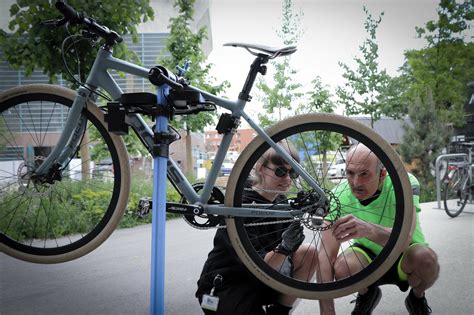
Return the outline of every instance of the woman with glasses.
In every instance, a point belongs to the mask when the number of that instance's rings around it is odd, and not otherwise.
[[[214,245],[205,263],[199,280],[196,295],[205,314],[288,314],[296,300],[296,297],[284,295],[266,286],[248,271],[235,253],[225,229],[218,229],[214,239]],[[303,228],[298,221],[291,223],[279,223],[268,225],[255,225],[247,230],[255,248],[261,257],[276,270],[288,277],[300,278],[307,278],[309,274],[313,275],[317,264],[317,257],[316,248],[309,244],[302,244],[304,239]],[[273,149],[269,149],[261,157],[252,171],[242,198],[242,204],[268,204],[287,203],[285,195],[297,175],[291,168]],[[288,143],[279,143],[282,147],[290,153],[295,160],[299,162],[298,153]],[[253,219],[249,218],[246,222],[251,223]]]

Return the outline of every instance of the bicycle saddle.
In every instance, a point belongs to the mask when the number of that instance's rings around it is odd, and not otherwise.
[[[254,55],[258,55],[259,54],[253,50],[256,50],[262,52],[267,55],[268,55],[270,59],[272,59],[281,56],[285,56],[289,55],[293,53],[297,50],[297,46],[288,46],[280,48],[272,47],[256,44],[239,43],[235,42],[230,42],[232,43],[227,43],[223,45],[226,46],[240,47],[244,48],[252,54]]]

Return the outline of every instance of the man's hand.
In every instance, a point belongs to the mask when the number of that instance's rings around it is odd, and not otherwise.
[[[274,251],[287,256],[291,254],[299,248],[303,241],[305,237],[304,232],[303,234],[304,229],[300,222],[296,222],[291,223],[289,227],[282,233],[282,242],[276,247]]]
[[[337,220],[333,226],[332,233],[336,240],[340,242],[344,242],[356,238],[369,238],[373,230],[373,225],[369,223],[359,219],[353,215],[349,214]]]

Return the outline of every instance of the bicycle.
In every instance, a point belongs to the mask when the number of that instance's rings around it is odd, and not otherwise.
[[[448,167],[449,172],[446,176],[443,199],[444,201],[444,207],[447,215],[453,218],[461,214],[468,202],[472,202],[472,196],[474,195],[473,172],[473,167],[474,159],[472,149],[474,144],[470,143],[459,143],[460,147],[465,147],[463,151],[467,152],[467,158],[461,162],[451,163]]]
[[[255,57],[237,101],[233,101],[213,95],[190,85],[181,74],[176,75],[159,65],[150,70],[113,57],[112,50],[122,40],[118,34],[61,1],[56,1],[56,7],[64,16],[61,20],[47,22],[54,26],[74,23],[83,27],[86,36],[94,41],[103,41],[87,80],[76,91],[52,85],[30,85],[16,87],[0,94],[0,153],[12,155],[11,170],[1,170],[0,185],[0,248],[2,252],[22,260],[38,263],[57,263],[75,259],[90,252],[104,242],[117,226],[125,210],[130,189],[130,170],[127,150],[120,136],[131,128],[152,155],[161,153],[159,142],[171,142],[176,138],[171,127],[167,133],[159,133],[149,127],[141,115],[165,114],[171,117],[213,110],[218,106],[230,112],[221,114],[216,129],[224,135],[205,184],[191,185],[172,158],[167,159],[167,177],[182,196],[182,203],[167,203],[167,211],[182,214],[189,223],[197,228],[226,228],[234,248],[243,263],[261,281],[280,292],[311,299],[340,297],[366,287],[381,277],[395,261],[405,247],[413,218],[412,192],[404,166],[391,146],[370,128],[351,119],[333,114],[311,113],[288,118],[263,131],[244,110],[257,74],[266,74],[266,65],[269,60],[294,53],[297,47],[275,48],[252,44],[230,43],[226,45],[245,49]],[[335,161],[343,158],[344,148],[353,143],[363,143],[377,156],[393,182],[395,204],[386,205],[396,209],[395,217],[384,217],[384,209],[380,209],[380,220],[389,221],[392,228],[389,240],[379,255],[360,272],[344,279],[317,283],[310,274],[306,279],[296,279],[281,274],[260,256],[254,246],[251,231],[254,226],[299,221],[304,227],[311,243],[323,250],[319,233],[332,227],[332,222],[323,221],[329,212],[336,218],[344,213],[343,206],[331,189],[342,180],[326,179],[327,171]],[[278,204],[242,204],[243,191],[250,188],[258,159],[270,148],[274,149],[294,171],[291,186],[286,191],[286,198]],[[255,130],[257,136],[240,155],[232,170],[225,192],[214,186],[233,135],[242,118]],[[164,95],[167,102],[166,112],[157,108],[157,95],[149,93],[124,93],[108,73],[109,68],[149,79],[156,85],[170,89]],[[105,107],[98,107],[94,101],[99,88],[107,91],[113,100]],[[111,171],[100,177],[92,177],[95,166],[104,160],[111,161]],[[298,151],[300,163],[293,159],[279,143],[294,146]],[[341,245],[341,251],[353,245],[348,242]],[[314,165],[322,165],[323,173]]]

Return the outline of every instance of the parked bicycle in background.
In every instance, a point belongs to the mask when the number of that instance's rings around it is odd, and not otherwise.
[[[462,213],[468,203],[474,208],[473,202],[474,188],[473,173],[474,161],[473,152],[474,144],[470,143],[455,143],[456,153],[466,153],[467,158],[457,161],[450,161],[445,179],[444,194],[443,198],[445,211],[451,217],[455,217]]]

